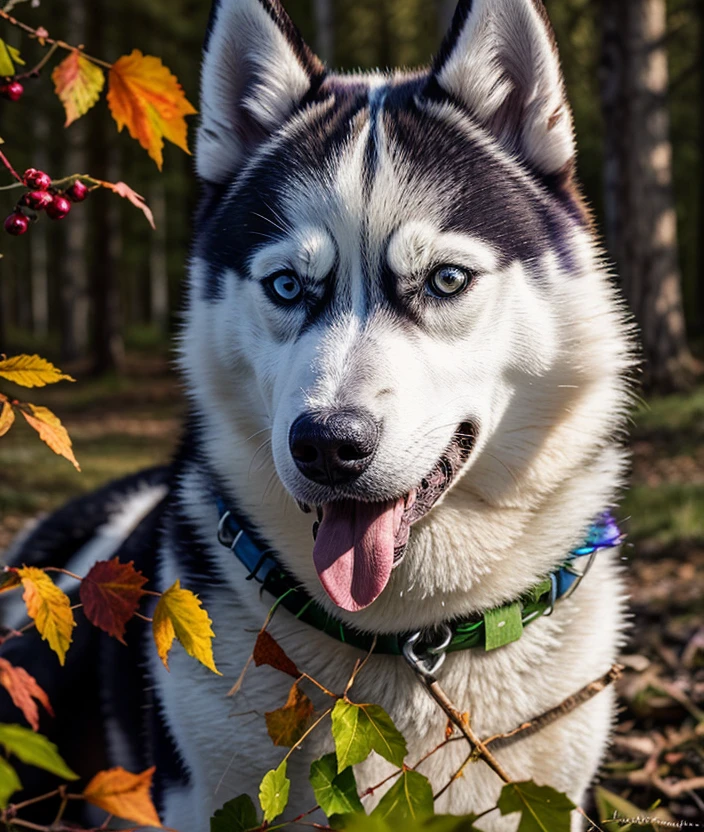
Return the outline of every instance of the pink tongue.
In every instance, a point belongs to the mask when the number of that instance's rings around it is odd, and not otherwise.
[[[334,603],[346,611],[356,612],[371,605],[387,585],[393,568],[395,541],[395,535],[404,512],[405,502],[403,498],[395,502],[369,503],[347,500],[326,504],[313,551],[314,562],[322,585]]]

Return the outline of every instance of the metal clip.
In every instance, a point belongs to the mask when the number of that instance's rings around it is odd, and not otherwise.
[[[557,598],[558,588],[558,579],[556,573],[551,573],[550,578],[551,584],[549,605],[543,613],[544,616],[551,616],[554,611]]]
[[[231,516],[231,511],[226,511],[221,518],[218,525],[217,534],[218,540],[223,547],[234,550],[243,534],[243,530],[239,530],[236,535],[233,535],[228,525],[228,522]]]
[[[574,593],[588,573],[593,565],[600,550],[596,549],[590,556],[583,570],[580,572],[574,568],[572,564],[565,568],[570,574],[575,575],[577,579],[563,596],[561,600],[566,600]]]
[[[404,657],[416,674],[427,684],[433,684],[436,680],[436,674],[444,663],[447,649],[452,641],[453,635],[451,628],[447,625],[442,625],[441,631],[443,635],[441,642],[435,645],[423,643],[424,655],[418,656],[414,647],[422,640],[423,631],[417,631],[407,638],[402,647]]]

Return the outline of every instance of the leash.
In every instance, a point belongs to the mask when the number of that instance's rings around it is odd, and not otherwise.
[[[482,647],[488,652],[519,640],[525,627],[543,616],[550,616],[558,603],[570,597],[588,573],[599,551],[619,546],[623,537],[614,518],[608,511],[599,516],[591,526],[584,544],[570,553],[560,567],[513,602],[485,611],[482,615],[445,622],[431,632],[421,630],[392,634],[376,634],[363,632],[334,617],[318,604],[280,563],[274,550],[265,547],[230,509],[220,495],[216,499],[220,518],[217,533],[219,542],[231,551],[248,571],[246,580],[258,582],[263,590],[275,597],[277,605],[285,608],[299,620],[337,640],[368,653],[403,656],[419,677],[427,684],[433,681],[449,653]]]

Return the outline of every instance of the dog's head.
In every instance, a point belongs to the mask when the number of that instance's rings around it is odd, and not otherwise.
[[[590,459],[611,435],[622,411],[618,380],[627,363],[619,310],[597,257],[586,215],[573,183],[575,144],[556,48],[539,0],[462,0],[433,68],[419,72],[340,76],[328,72],[306,45],[277,0],[220,0],[215,3],[205,49],[197,167],[205,192],[199,216],[182,363],[201,418],[211,463],[312,592],[310,560],[331,600],[346,612],[366,608],[383,592],[404,554],[415,550],[414,575],[433,558],[438,578],[425,581],[428,593],[455,587],[447,571],[461,572],[469,552],[453,553],[460,565],[441,562],[449,542],[438,531],[492,510],[524,518]],[[314,546],[307,519],[307,552],[297,535],[304,518],[282,515],[294,505],[319,511]],[[581,522],[601,508],[602,491],[579,507]]]

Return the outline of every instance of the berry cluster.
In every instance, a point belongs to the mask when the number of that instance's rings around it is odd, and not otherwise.
[[[52,181],[48,174],[30,167],[21,178],[27,189],[18,202],[13,212],[6,219],[4,223],[5,231],[14,236],[24,235],[28,231],[30,223],[38,218],[38,212],[43,211],[53,220],[60,220],[66,217],[70,211],[72,202],[82,202],[87,198],[90,192],[88,187],[78,179],[71,186],[62,192],[52,187]]]
[[[18,80],[8,80],[4,82],[0,82],[0,98],[4,98],[15,103],[20,100],[24,92],[24,87]]]

